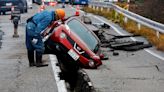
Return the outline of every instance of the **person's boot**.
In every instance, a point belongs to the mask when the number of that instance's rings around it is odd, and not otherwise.
[[[44,67],[49,65],[47,64],[43,64],[42,61],[42,53],[36,52],[36,67]]]
[[[34,57],[34,51],[28,51],[30,50],[27,51],[29,63],[29,67],[31,67],[35,66]]]

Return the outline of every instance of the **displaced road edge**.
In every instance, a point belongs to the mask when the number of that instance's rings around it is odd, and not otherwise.
[[[124,34],[121,32],[119,30],[109,23],[108,23],[105,21],[97,17],[98,16],[90,15],[92,16],[104,23],[105,23],[113,28],[118,34],[123,35],[127,35],[125,34]],[[164,60],[164,57],[161,56],[152,51],[148,49],[144,49],[145,51],[154,56],[162,60]],[[134,41],[136,41],[136,39],[132,37],[130,38]]]
[[[55,55],[49,55],[50,61],[52,66],[54,77],[55,78],[58,90],[58,92],[67,92],[66,83],[65,85],[65,80],[61,80],[60,77],[59,73],[62,71],[60,70],[59,66],[57,66],[58,61]]]

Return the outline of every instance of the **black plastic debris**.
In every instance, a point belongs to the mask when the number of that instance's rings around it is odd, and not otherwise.
[[[125,38],[136,37],[141,36],[139,35],[116,35],[110,34],[103,29],[110,29],[110,26],[108,24],[104,23],[92,23],[92,22],[89,16],[82,16],[82,18],[81,18],[83,22],[87,25],[87,27],[95,33],[100,40],[101,42],[101,47],[110,48],[116,50],[132,51],[136,51],[142,49],[151,47],[153,46],[149,43],[145,44],[144,42],[140,41],[133,41],[129,39],[128,40]],[[118,54],[114,52],[113,55],[118,55]],[[105,37],[107,36],[110,38]]]

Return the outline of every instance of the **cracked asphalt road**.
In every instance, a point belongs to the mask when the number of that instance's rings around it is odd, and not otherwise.
[[[106,49],[108,56],[109,56],[109,60],[105,60],[103,61],[103,65],[101,66],[96,70],[91,70],[85,69],[97,91],[98,92],[164,92],[164,61],[155,57],[152,55],[143,50],[132,52],[116,51],[119,52],[119,56],[113,56],[111,52]],[[57,92],[57,90],[51,67],[37,68],[29,68],[28,65],[24,40],[24,26],[25,20],[30,15],[26,14],[22,14],[22,23],[19,27],[18,32],[21,36],[18,38],[12,38],[13,32],[13,30],[12,25],[9,19],[9,15],[1,16],[0,17],[0,25],[5,34],[2,41],[3,42],[2,47],[0,50],[0,92]],[[71,8],[66,8],[70,15],[71,14],[69,11],[73,12]],[[37,10],[33,11],[31,9],[30,14],[32,15]],[[114,29],[110,29],[109,32],[116,34],[113,30]],[[48,59],[45,55],[45,60],[48,61]]]
[[[118,52],[119,54],[118,56],[114,56],[112,51],[110,51],[110,48],[104,48],[106,49],[102,49],[108,54],[109,60],[103,60],[103,65],[101,66],[96,70],[91,70],[85,69],[90,78],[93,83],[94,87],[96,88],[97,92],[164,92],[164,87],[163,89],[164,83],[164,61],[156,57],[149,53],[144,50],[135,51],[131,52],[125,51],[116,50],[113,52]],[[118,35],[114,29],[110,28],[112,29],[106,29],[104,30],[110,34],[113,34]],[[91,16],[91,19],[95,22],[100,22],[100,21]],[[115,25],[115,27],[119,29],[118,31],[122,32],[124,30]],[[155,50],[154,47],[152,47],[150,48],[147,49],[154,51]],[[164,55],[161,51],[160,55],[162,56]],[[98,17],[103,20],[104,18]]]

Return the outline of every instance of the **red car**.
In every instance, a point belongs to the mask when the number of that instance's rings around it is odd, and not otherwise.
[[[85,68],[92,68],[90,69],[96,68],[102,64],[100,56],[101,51],[100,48],[100,41],[97,36],[82,23],[81,21],[74,17],[71,17],[62,24],[55,28],[51,34],[49,38],[45,43],[46,48],[45,53],[54,54],[56,55],[60,64],[64,70],[75,70],[77,71],[80,67]]]

